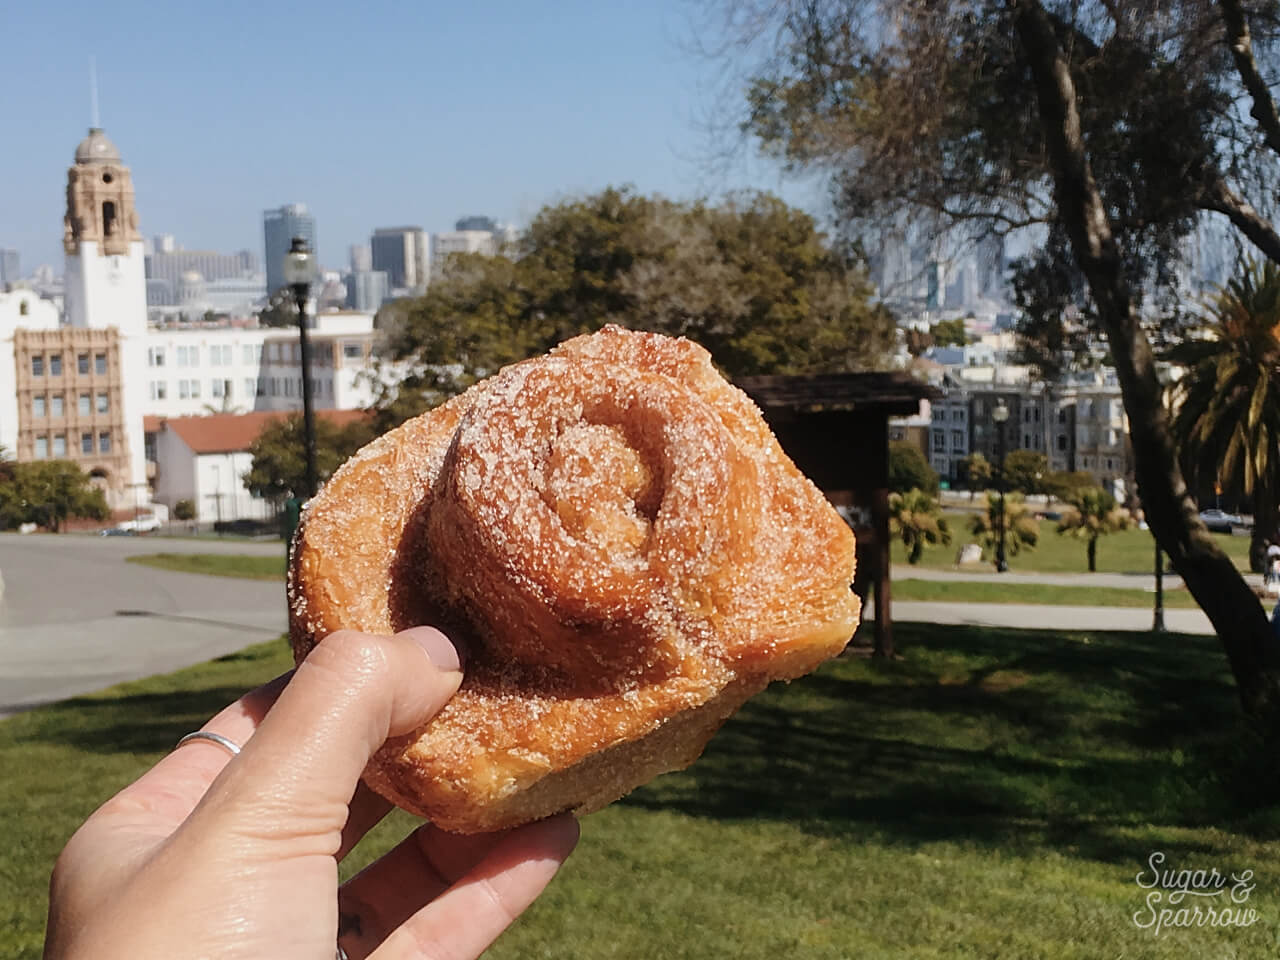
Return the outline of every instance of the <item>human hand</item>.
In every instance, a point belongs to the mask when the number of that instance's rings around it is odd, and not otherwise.
[[[564,815],[501,834],[460,837],[423,825],[373,865],[339,888],[337,864],[391,807],[358,781],[369,758],[388,738],[409,733],[436,714],[457,689],[463,677],[456,649],[441,633],[418,627],[389,638],[340,631],[323,640],[297,669],[246,695],[203,727],[244,746],[239,756],[203,739],[177,749],[96,811],[68,842],[53,871],[45,960],[115,960],[211,958],[334,960],[336,940],[352,960],[478,956],[541,892],[577,842],[577,822]]]

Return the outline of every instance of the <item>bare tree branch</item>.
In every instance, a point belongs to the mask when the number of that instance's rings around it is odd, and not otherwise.
[[[1242,6],[1238,0],[1219,0],[1218,4],[1226,30],[1226,39],[1242,81],[1252,100],[1251,113],[1261,128],[1265,141],[1274,153],[1280,154],[1280,114],[1266,82],[1260,71],[1253,49],[1252,39]]]
[[[1201,198],[1201,207],[1222,214],[1272,262],[1280,263],[1280,235],[1270,221],[1245,200],[1233,191],[1223,179],[1218,177],[1207,188]]]

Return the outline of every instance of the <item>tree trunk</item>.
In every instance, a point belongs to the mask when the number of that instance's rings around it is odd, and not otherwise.
[[[1092,573],[1096,572],[1097,537],[1092,537],[1088,540],[1087,547],[1088,571]]]
[[[1137,481],[1146,517],[1158,542],[1213,625],[1227,655],[1245,710],[1266,737],[1280,736],[1280,658],[1265,611],[1229,558],[1219,549],[1199,519],[1178,465],[1150,344],[1141,328],[1121,266],[1111,226],[1090,166],[1082,134],[1073,79],[1050,20],[1038,0],[1009,0],[1017,31],[1034,77],[1044,136],[1054,178],[1055,201],[1110,345],[1129,423]]]

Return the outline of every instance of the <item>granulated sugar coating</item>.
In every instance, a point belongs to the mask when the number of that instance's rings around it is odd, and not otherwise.
[[[717,375],[706,351],[691,342],[610,327],[566,342],[549,355],[509,367],[444,405],[371,443],[341,468],[305,513],[290,572],[291,637],[299,661],[321,637],[342,628],[385,634],[423,623],[441,626],[469,646],[463,687],[431,724],[383,747],[366,772],[366,782],[394,802],[456,833],[506,828],[565,810],[589,813],[658,774],[691,763],[725,718],[773,679],[798,677],[841,650],[857,625],[853,536],[817,490],[790,464],[751,401]]]

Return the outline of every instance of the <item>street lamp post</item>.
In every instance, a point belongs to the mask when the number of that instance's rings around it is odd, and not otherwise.
[[[283,273],[292,290],[298,310],[298,322],[300,339],[304,427],[305,485],[304,498],[310,498],[316,494],[318,486],[316,460],[315,432],[311,375],[311,359],[306,310],[310,287],[315,270],[314,259],[303,238],[293,237],[291,247],[285,257]]]
[[[999,500],[997,522],[997,544],[996,571],[1002,573],[1008,571],[1006,555],[1005,453],[1005,425],[1009,417],[1009,409],[1001,398],[992,413],[992,418],[996,426],[996,439],[998,479],[997,486]]]

